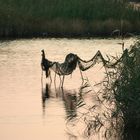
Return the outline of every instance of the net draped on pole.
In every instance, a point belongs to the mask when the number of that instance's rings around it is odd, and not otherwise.
[[[57,74],[60,76],[63,76],[72,74],[72,72],[76,69],[77,65],[81,71],[85,71],[89,69],[95,65],[97,63],[98,63],[102,62],[104,67],[108,68],[112,68],[116,66],[122,59],[124,59],[128,52],[127,48],[123,53],[121,57],[117,61],[113,63],[107,60],[106,61],[100,51],[97,52],[92,59],[88,60],[89,61],[83,60],[78,56],[76,54],[70,53],[66,56],[65,61],[62,63],[57,62],[53,62],[49,60],[45,57],[45,53],[43,49],[42,52],[42,59],[41,63],[42,71],[43,69],[46,73],[46,77],[50,76],[49,75],[49,70],[51,69]]]

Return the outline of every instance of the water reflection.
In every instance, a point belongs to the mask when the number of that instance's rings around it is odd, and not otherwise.
[[[63,101],[65,110],[66,112],[66,117],[67,119],[71,119],[75,117],[76,117],[77,113],[76,108],[77,110],[77,97],[76,93],[77,95],[76,91],[70,90],[68,92],[68,90],[57,88],[59,89],[55,89],[55,91],[54,91],[50,89],[50,86],[47,82],[45,88],[42,88],[42,105],[43,113],[45,116],[46,103],[48,99],[49,101],[49,98],[59,98]]]
[[[43,114],[45,115],[46,101],[50,96],[50,89],[48,84],[46,82],[46,86],[44,90],[42,87],[42,104]]]
[[[65,91],[65,93],[63,90],[64,97],[63,95],[64,106],[65,104],[66,115],[67,119],[71,119],[77,116],[77,107],[76,109],[77,102],[77,98],[76,93],[74,93],[71,91],[72,92],[68,91],[69,92]]]
[[[46,82],[46,88],[42,90],[42,103],[44,109],[45,107],[45,103],[47,98],[48,99],[50,97],[50,93],[49,89],[50,91],[49,86]]]

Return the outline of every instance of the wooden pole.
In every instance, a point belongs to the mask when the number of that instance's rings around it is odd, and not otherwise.
[[[82,81],[82,86],[84,82],[83,74],[82,76],[82,72],[79,67],[80,72]]]
[[[64,83],[65,75],[63,75],[61,88],[63,88]]]
[[[54,83],[55,89],[56,91],[56,74],[55,72],[54,79]]]

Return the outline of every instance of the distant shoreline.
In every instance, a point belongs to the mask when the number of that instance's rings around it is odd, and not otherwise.
[[[140,11],[138,7],[125,1],[121,1],[109,0],[111,1],[103,0],[87,0],[89,1],[81,0],[76,1],[72,0],[68,1],[64,0],[50,0],[52,1],[42,0],[37,1],[31,0],[19,0],[21,1],[13,0],[4,1],[6,0],[0,0],[0,38],[21,38],[44,37],[64,37],[68,38],[83,37],[103,37],[118,36],[122,34],[129,34],[127,33],[136,34],[140,34]],[[113,32],[117,30],[120,32]]]
[[[121,39],[119,40],[132,38],[139,37],[140,39],[140,34],[138,35],[130,36],[126,36],[123,38],[120,36],[121,37],[117,36],[82,36],[84,37],[76,36],[71,36],[73,37],[65,36],[47,36],[49,37],[38,36],[32,37],[34,36],[26,37],[10,37],[0,38],[0,41],[6,41],[19,40],[23,40],[26,39],[24,40],[28,39],[26,40],[30,39],[28,40],[33,39],[33,40],[36,39],[34,40],[39,39],[59,39],[57,40],[62,39],[80,39],[78,40],[85,39]]]
[[[131,21],[124,20],[123,19],[123,24],[121,25],[122,22],[116,20],[110,19],[103,21],[97,21],[99,20],[94,21],[76,20],[70,21],[72,20],[56,20],[58,19],[50,21],[52,20],[46,22],[46,25],[42,31],[36,27],[29,30],[25,28],[22,30],[24,31],[16,32],[13,27],[13,29],[4,29],[3,32],[0,33],[0,39],[9,38],[82,38],[101,37],[105,38],[108,37],[115,37],[124,36],[128,37],[134,35],[140,35],[140,21],[137,21],[133,23],[129,22]]]

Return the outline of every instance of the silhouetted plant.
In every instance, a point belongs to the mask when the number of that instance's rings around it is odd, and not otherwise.
[[[140,41],[139,39],[134,43],[135,44],[130,46],[129,51],[128,49],[124,50],[122,55],[119,59],[119,57],[114,57],[104,65],[105,69],[105,76],[103,81],[99,84],[98,85],[101,89],[97,92],[89,91],[96,96],[96,100],[94,101],[92,106],[87,105],[84,100],[83,101],[84,97],[80,102],[81,106],[84,110],[85,108],[84,112],[79,112],[82,114],[78,116],[77,116],[76,120],[82,119],[84,124],[85,124],[85,128],[84,135],[88,137],[89,137],[96,133],[97,132],[102,132],[107,139],[112,139],[112,137],[118,139],[130,139],[130,135],[132,130],[134,131],[131,136],[131,140],[140,138],[135,136],[140,128]],[[86,84],[80,89],[84,89],[85,90],[80,90],[80,97],[90,92],[88,92],[87,92],[91,86],[86,82]],[[134,135],[134,139],[133,137],[132,135]]]

